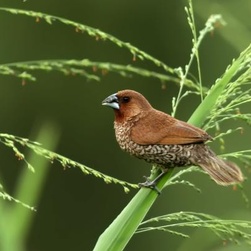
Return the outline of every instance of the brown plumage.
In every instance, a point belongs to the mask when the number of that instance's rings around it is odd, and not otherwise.
[[[121,148],[132,155],[136,157],[157,165],[165,172],[169,168],[180,166],[184,166],[195,165],[200,167],[209,174],[212,179],[217,183],[221,185],[228,185],[238,183],[243,181],[243,177],[241,171],[234,163],[226,161],[218,157],[205,143],[212,138],[203,130],[182,121],[178,120],[163,112],[157,110],[153,108],[143,95],[137,92],[130,90],[123,90],[111,95],[104,100],[102,104],[113,108],[115,113],[115,120],[114,125],[116,138]],[[150,182],[149,186],[154,186]]]

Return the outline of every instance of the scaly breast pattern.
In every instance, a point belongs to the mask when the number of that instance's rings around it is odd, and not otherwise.
[[[164,168],[179,166],[191,165],[193,161],[194,148],[198,148],[198,144],[176,145],[160,145],[156,144],[144,145],[140,145],[131,140],[130,135],[130,130],[133,125],[132,121],[121,123],[114,123],[116,139],[122,150],[123,150],[138,158],[143,159],[148,162],[158,165]]]

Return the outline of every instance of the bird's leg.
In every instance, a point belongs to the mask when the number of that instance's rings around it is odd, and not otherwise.
[[[165,175],[168,170],[169,169],[161,169],[161,173],[153,180],[152,181],[148,179],[150,178],[146,177],[145,176],[146,180],[144,183],[141,183],[137,184],[141,187],[144,187],[149,188],[156,191],[160,196],[161,191],[160,193],[160,190],[156,187],[158,186],[156,186],[159,180]]]

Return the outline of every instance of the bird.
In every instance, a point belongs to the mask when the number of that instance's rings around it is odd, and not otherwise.
[[[199,128],[185,122],[177,119],[168,114],[154,108],[142,94],[133,90],[122,90],[109,96],[103,100],[102,105],[113,108],[115,114],[114,125],[116,139],[121,149],[136,157],[154,165],[160,168],[161,172],[153,181],[147,179],[145,183],[140,183],[141,186],[155,189],[157,183],[167,171],[175,167],[197,166],[201,168],[218,184],[224,186],[236,184],[243,181],[243,176],[239,167],[234,163],[219,157],[214,153],[206,143],[213,139],[207,132]]]

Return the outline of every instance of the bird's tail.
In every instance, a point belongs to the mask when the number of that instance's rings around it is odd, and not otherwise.
[[[232,162],[224,160],[216,156],[216,154],[207,147],[206,146],[207,153],[205,157],[200,159],[201,160],[197,161],[197,165],[201,167],[204,171],[210,175],[210,176],[217,184],[225,186],[242,182],[243,181],[243,177],[242,173],[240,169],[237,165]],[[203,153],[202,156],[203,157]]]

